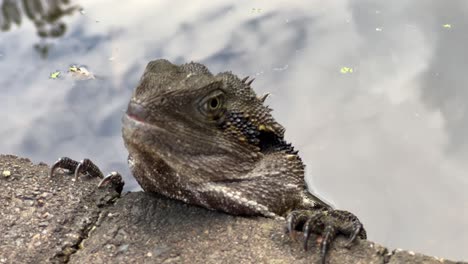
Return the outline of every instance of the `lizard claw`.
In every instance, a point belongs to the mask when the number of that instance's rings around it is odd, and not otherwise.
[[[123,189],[124,184],[125,184],[123,180],[122,181],[122,176],[117,172],[112,172],[106,176],[102,179],[98,185],[98,188],[102,188],[106,186],[110,186],[119,193],[121,193]]]
[[[293,211],[287,216],[286,221],[286,233],[290,234],[291,238],[295,239],[295,232],[298,228],[299,227],[304,225],[304,224],[307,220],[307,215],[302,213],[302,211]],[[307,241],[304,246],[306,250],[307,245]]]
[[[76,181],[78,179],[80,174],[86,174],[92,177],[96,177],[102,179],[98,185],[98,188],[102,188],[104,186],[110,186],[120,194],[123,190],[124,182],[121,175],[115,171],[111,173],[105,177],[97,165],[96,165],[89,159],[84,159],[79,162],[74,160],[67,157],[62,157],[57,160],[52,166],[50,172],[50,178],[54,175],[56,170],[59,168],[65,169],[73,173]]]
[[[75,179],[77,180],[80,174],[87,174],[93,177],[104,178],[103,174],[97,165],[96,165],[90,160],[86,158],[79,162],[74,172]]]
[[[293,234],[297,230],[302,230],[304,238],[303,246],[306,251],[308,248],[308,242],[313,234],[317,234],[321,236],[320,249],[321,263],[325,263],[328,250],[330,245],[338,234],[342,234],[350,237],[345,247],[349,248],[351,246],[358,236],[364,240],[366,237],[366,232],[364,229],[362,224],[356,216],[349,212],[340,210],[333,210],[322,208],[323,209],[305,210],[299,210],[291,212],[287,217],[286,230],[289,234]]]
[[[354,231],[351,235],[348,241],[345,245],[346,248],[350,248],[358,236],[365,239],[366,237],[366,232],[363,227],[362,223],[358,222],[356,223],[355,224]],[[364,234],[361,234],[362,233]]]

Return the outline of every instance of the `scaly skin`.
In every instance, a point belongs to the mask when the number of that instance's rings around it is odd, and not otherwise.
[[[304,179],[304,164],[292,146],[284,140],[284,128],[274,120],[268,107],[263,104],[266,96],[258,97],[250,86],[253,80],[241,79],[229,72],[213,75],[203,64],[193,63],[175,65],[166,60],[156,60],[149,63],[131,99],[123,119],[122,131],[125,145],[129,152],[129,164],[134,176],[145,191],[158,193],[174,199],[235,215],[260,215],[276,218],[287,218],[287,232],[302,231],[305,238],[304,246],[307,250],[307,242],[311,234],[322,234],[321,251],[323,264],[329,244],[340,233],[350,237],[349,246],[358,237],[365,239],[367,234],[358,218],[347,211],[335,210],[309,192]],[[102,173],[88,159],[81,165],[70,166],[70,162],[59,161],[52,168],[61,167],[102,177]],[[105,178],[103,182],[112,182],[118,186],[120,175],[114,174]]]

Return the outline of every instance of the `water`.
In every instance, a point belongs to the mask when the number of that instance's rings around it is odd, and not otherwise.
[[[126,152],[120,134],[120,117],[147,62],[156,58],[166,58],[176,63],[195,61],[204,63],[214,72],[231,70],[240,76],[250,75],[256,78],[253,86],[259,94],[272,93],[267,102],[275,109],[274,115],[287,129],[286,136],[299,150],[307,165],[307,179],[313,190],[340,208],[352,211],[365,223],[370,239],[382,244],[452,259],[468,259],[468,174],[468,124],[467,53],[468,1],[405,1],[230,1],[217,2],[195,1],[140,1],[136,4],[129,1],[24,1],[31,5],[26,9],[22,1],[0,0],[3,10],[0,15],[0,69],[0,121],[0,153],[11,153],[50,163],[65,155],[76,159],[91,158],[106,172],[118,170],[127,176],[127,189],[138,189],[126,166]],[[79,80],[66,73],[71,65],[83,66],[94,75],[95,79]],[[56,71],[62,72],[58,79],[49,78]],[[44,3],[42,9],[33,3]]]

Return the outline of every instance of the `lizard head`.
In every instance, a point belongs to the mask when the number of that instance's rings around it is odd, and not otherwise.
[[[148,64],[139,84],[134,92],[123,120],[123,137],[130,154],[145,154],[164,161],[167,165],[176,171],[186,171],[190,174],[202,174],[206,177],[219,177],[225,179],[252,169],[256,162],[266,152],[278,150],[294,151],[283,139],[284,128],[271,117],[271,109],[263,105],[264,97],[258,98],[246,79],[242,80],[230,72],[220,73],[214,76],[203,64],[193,63],[175,65],[166,60],[155,60]]]

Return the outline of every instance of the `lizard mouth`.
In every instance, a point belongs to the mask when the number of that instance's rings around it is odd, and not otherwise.
[[[123,134],[124,138],[132,142],[137,143],[141,141],[146,141],[152,135],[160,137],[165,138],[168,131],[162,127],[158,126],[155,122],[151,122],[152,117],[149,110],[144,106],[135,102],[130,102],[126,111],[122,118],[122,122]]]
[[[140,122],[146,123],[146,122],[149,117],[149,112],[145,107],[140,104],[134,102],[130,102],[128,105],[126,113],[126,115],[130,118]]]

